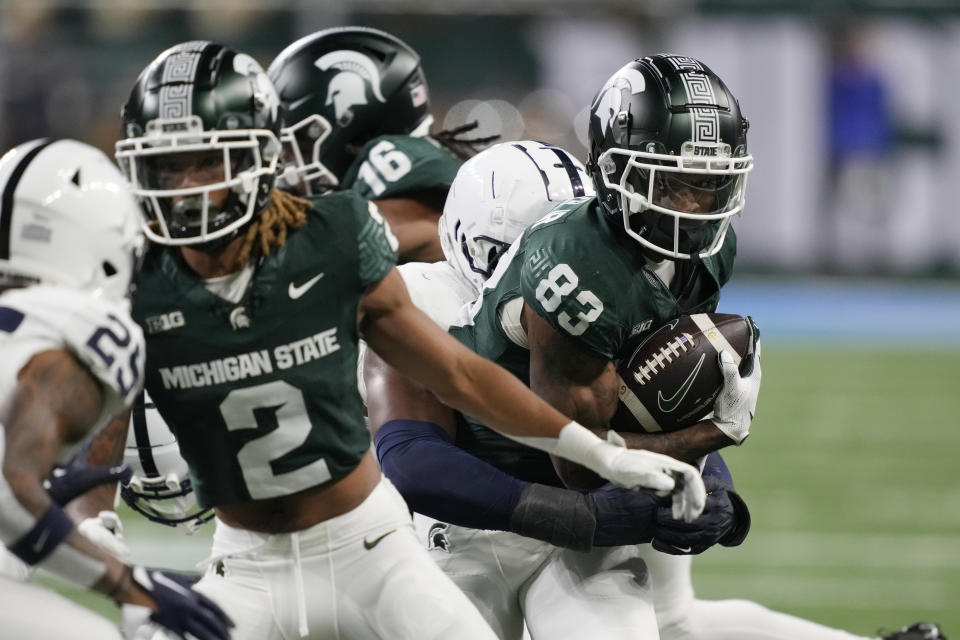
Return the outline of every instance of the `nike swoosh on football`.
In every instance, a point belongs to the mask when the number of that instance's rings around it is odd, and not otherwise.
[[[671,398],[665,398],[660,390],[657,399],[658,407],[665,413],[669,413],[677,409],[690,389],[702,366],[706,356],[705,352],[701,356],[695,368]]]
[[[372,549],[380,543],[383,539],[396,531],[396,529],[387,532],[370,541],[366,539],[363,540],[364,549],[368,550]]]
[[[297,286],[292,282],[289,283],[288,290],[288,294],[291,299],[295,300],[301,297],[318,281],[326,275],[322,272],[321,273],[312,278],[301,285]]]

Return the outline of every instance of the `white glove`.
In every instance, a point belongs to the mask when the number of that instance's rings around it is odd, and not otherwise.
[[[700,473],[695,467],[665,455],[639,449],[625,449],[621,436],[612,430],[608,432],[607,441],[602,440],[590,431],[573,421],[562,429],[553,453],[583,465],[609,481],[629,489],[644,488],[653,490],[662,495],[673,493],[673,513],[675,518],[691,521],[701,514],[706,501],[706,492]]]
[[[753,354],[753,367],[749,375],[742,378],[732,355],[725,350],[719,353],[720,366],[724,379],[723,387],[714,404],[713,422],[720,430],[738,445],[749,435],[749,428],[755,413],[762,374],[760,362],[761,347],[758,341]]]
[[[122,533],[123,529],[122,524],[117,514],[112,511],[100,511],[97,516],[85,519],[77,526],[80,532],[104,550],[122,560],[126,561],[130,559],[131,555],[130,549],[125,542]]]
[[[672,492],[673,496],[672,505],[672,518],[690,522],[698,517],[704,509],[706,495],[701,473],[694,467],[678,461],[671,457],[647,451],[643,453],[666,459],[669,464],[677,469],[666,468],[675,480],[675,486]],[[615,446],[626,448],[626,440],[612,429],[607,432],[607,441]],[[665,492],[657,492],[665,495]]]

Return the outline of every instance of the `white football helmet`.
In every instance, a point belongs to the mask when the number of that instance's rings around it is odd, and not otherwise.
[[[213,510],[200,507],[197,503],[188,472],[188,465],[182,457],[175,437],[145,390],[133,407],[124,457],[126,463],[133,471],[130,481],[120,487],[121,498],[134,510],[152,521],[170,526],[179,527],[192,534],[203,524],[213,517]]]
[[[143,250],[143,237],[139,231],[141,211],[127,183],[111,160],[98,149],[79,141],[38,139],[10,149],[0,160],[0,286],[26,286],[45,283],[81,288],[116,300],[127,296]]]
[[[563,149],[547,143],[531,141],[516,141],[497,144],[479,153],[461,166],[450,188],[439,225],[442,248],[447,261],[453,265],[479,289],[492,274],[500,257],[527,226],[538,220],[559,204],[571,198],[595,195],[592,182],[582,163]]]

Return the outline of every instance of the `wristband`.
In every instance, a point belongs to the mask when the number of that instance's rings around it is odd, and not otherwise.
[[[556,546],[582,551],[587,551],[592,548],[597,521],[584,495],[574,491],[535,483],[531,483],[523,491],[519,501],[510,518],[510,530],[520,535],[545,541]]]
[[[89,588],[99,581],[107,570],[107,565],[98,558],[88,555],[68,544],[61,544],[75,529],[73,522],[57,505],[52,504],[45,513],[37,520],[32,528],[15,541],[6,546],[11,552],[29,565],[37,566],[58,576],[83,587]]]
[[[75,528],[72,521],[56,504],[52,503],[29,531],[6,547],[15,555],[29,565],[36,565],[45,559],[71,532]]]

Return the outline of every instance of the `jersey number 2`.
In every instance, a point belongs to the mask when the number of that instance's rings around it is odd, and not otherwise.
[[[232,390],[220,404],[220,411],[229,431],[264,428],[276,424],[272,431],[248,442],[239,450],[237,458],[251,499],[264,499],[293,493],[318,485],[331,479],[331,474],[324,459],[319,458],[292,470],[277,472],[276,468],[285,466],[282,459],[306,442],[312,428],[302,392],[297,388],[283,381],[275,381],[257,386]]]

